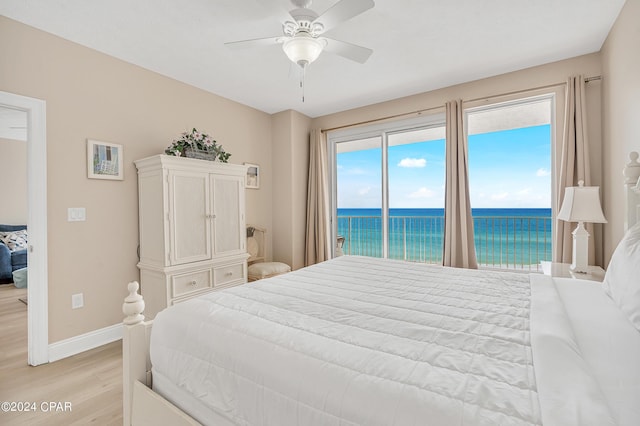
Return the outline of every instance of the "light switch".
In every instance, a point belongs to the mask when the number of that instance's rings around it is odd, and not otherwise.
[[[76,309],[81,308],[84,306],[83,297],[83,293],[78,293],[80,294],[73,294],[72,297],[72,309]]]
[[[68,208],[68,220],[69,222],[76,221],[85,221],[86,219],[86,212],[85,208]]]

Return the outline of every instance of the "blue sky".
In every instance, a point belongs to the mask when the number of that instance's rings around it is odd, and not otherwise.
[[[469,158],[471,203],[473,208],[550,208],[551,192],[550,125],[544,125],[519,129],[473,135],[469,137]],[[444,139],[389,147],[389,202],[391,208],[444,208]],[[371,149],[338,154],[338,208],[381,208],[381,149]]]

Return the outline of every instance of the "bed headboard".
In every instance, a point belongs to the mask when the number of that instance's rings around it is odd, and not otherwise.
[[[640,162],[638,161],[639,155],[637,151],[632,151],[629,155],[630,160],[624,167],[623,172],[625,179],[624,183],[625,187],[625,231],[640,221]]]

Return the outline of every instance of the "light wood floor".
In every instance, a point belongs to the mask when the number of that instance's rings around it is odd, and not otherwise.
[[[56,362],[35,367],[27,366],[27,306],[17,299],[26,297],[26,289],[18,289],[11,285],[0,285],[0,403],[7,401],[36,404],[36,412],[0,412],[0,425],[83,425],[87,424],[108,425],[122,425],[122,349],[119,341]],[[62,403],[62,410],[65,403],[70,403],[71,411],[50,412],[48,402]],[[44,413],[43,407],[49,411]]]

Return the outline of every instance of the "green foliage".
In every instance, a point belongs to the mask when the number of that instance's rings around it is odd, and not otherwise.
[[[231,155],[231,154],[224,151],[222,145],[218,145],[216,141],[211,136],[200,132],[194,127],[191,132],[183,132],[180,138],[176,140],[165,150],[165,154],[176,156],[186,156],[184,151],[188,148],[204,151],[214,154],[217,161],[226,163]]]

